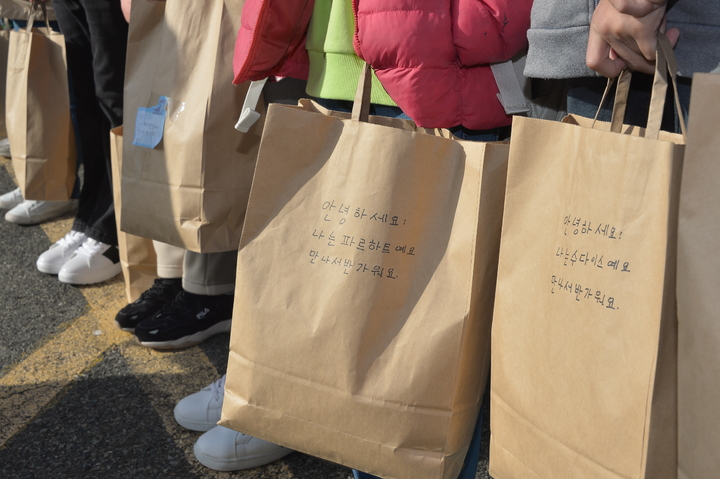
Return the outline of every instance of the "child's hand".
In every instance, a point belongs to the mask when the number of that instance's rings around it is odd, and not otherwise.
[[[680,32],[676,29],[666,30],[666,0],[600,0],[592,18],[586,60],[588,66],[606,77],[616,77],[625,67],[638,71],[649,73],[654,71],[656,36],[658,31],[666,33],[673,47],[677,42]],[[615,4],[619,5],[622,10],[640,14],[636,16],[619,11]]]
[[[646,15],[658,9],[665,7],[667,0],[609,0],[612,5],[614,6],[617,11],[623,14],[641,17]]]

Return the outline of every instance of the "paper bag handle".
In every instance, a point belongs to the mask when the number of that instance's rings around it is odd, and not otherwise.
[[[673,48],[665,34],[659,33],[657,44],[658,52],[656,56],[656,72],[653,84],[653,93],[657,83],[658,95],[652,94],[648,123],[646,130],[646,138],[658,139],[665,103],[667,88],[667,75],[662,75],[659,79],[658,71],[670,73],[670,78],[673,88],[673,96],[683,138],[686,139],[686,126],[679,98],[677,83],[677,75],[678,71],[676,58],[674,54]]]
[[[657,39],[655,72],[654,76],[647,124],[644,137],[651,139],[658,139],[664,110],[668,80],[667,72],[670,72],[670,79],[673,86],[675,104],[679,117],[681,130],[684,138],[686,137],[686,127],[680,104],[677,87],[677,64],[671,44],[664,34],[658,33]],[[632,75],[629,70],[624,70],[617,79],[618,83],[613,108],[610,131],[618,133],[621,131],[626,109]],[[609,79],[594,120],[597,121],[598,116],[616,79]]]
[[[370,106],[372,75],[372,71],[368,63],[364,63],[359,79],[356,94],[353,105],[351,119],[357,121],[368,122]]]
[[[47,29],[47,35],[51,34],[51,29],[48,18],[47,12],[47,8],[45,2],[40,0],[33,0],[31,7],[31,11],[27,21],[26,31],[30,32],[32,30],[34,23],[38,4],[40,6],[41,14]]]

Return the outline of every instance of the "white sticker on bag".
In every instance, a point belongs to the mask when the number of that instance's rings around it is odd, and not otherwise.
[[[157,105],[148,108],[140,107],[137,112],[136,121],[135,132],[132,145],[154,149],[160,142],[163,136],[166,113],[166,107],[168,103],[168,98],[164,96],[160,96]]]

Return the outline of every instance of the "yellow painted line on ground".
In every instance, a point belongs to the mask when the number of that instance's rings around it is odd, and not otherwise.
[[[112,345],[128,341],[128,336],[117,328],[111,327],[109,312],[122,305],[122,284],[117,282],[107,286],[91,289],[104,291],[98,295],[89,295],[98,300],[115,300],[107,303],[107,309],[93,308],[94,301],[89,301],[91,308],[83,315],[72,321],[69,327],[36,350],[0,379],[0,446],[27,424],[65,387],[78,375],[92,365]]]
[[[0,447],[25,426],[67,386],[80,374],[98,363],[106,351],[114,347],[119,347],[123,356],[147,393],[155,409],[169,432],[178,428],[172,415],[172,407],[180,398],[205,386],[217,378],[217,373],[205,354],[197,347],[175,352],[159,352],[140,346],[131,335],[116,328],[114,324],[114,315],[127,303],[122,276],[105,283],[78,288],[88,302],[88,310],[81,316],[71,321],[67,328],[43,344],[0,379]],[[41,225],[51,242],[57,241],[69,231],[73,220],[72,215]],[[15,179],[9,160],[0,160],[2,164]],[[187,455],[191,455],[192,447],[183,447]]]

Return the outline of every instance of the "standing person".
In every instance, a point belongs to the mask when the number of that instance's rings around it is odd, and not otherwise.
[[[126,305],[116,314],[115,321],[117,327],[124,331],[134,333],[136,326],[145,319],[153,316],[176,297],[182,290],[183,262],[185,254],[184,249],[153,240],[153,247],[156,256],[155,269],[155,278],[152,286],[146,290],[134,301]]]
[[[135,302],[122,309],[116,317],[116,322],[121,329],[132,331],[142,346],[159,349],[180,349],[198,344],[215,335],[230,332],[234,295],[237,251],[213,253],[196,253],[189,250],[180,255],[181,263],[181,279],[158,281]],[[180,249],[165,244],[165,248],[172,248],[184,252]],[[159,242],[154,242],[157,253]]]
[[[79,198],[79,206],[71,231],[38,258],[37,265],[40,271],[51,274],[58,274],[59,281],[74,284],[93,284],[110,279],[121,271],[118,250],[112,191],[109,131],[123,123],[123,92],[127,29],[118,0],[54,0],[56,17],[66,42],[69,81],[75,101],[77,118],[76,137],[79,151],[84,163],[84,179]]]
[[[174,410],[174,416],[178,424],[190,430],[204,432],[194,445],[194,454],[200,463],[212,469],[224,471],[234,471],[257,467],[271,463],[293,452],[292,450],[218,425],[224,396],[225,374],[221,378],[201,390],[186,397],[179,401]],[[170,321],[171,311],[177,309],[178,297],[203,287],[203,283],[211,279],[218,280],[226,278],[230,287],[234,290],[235,274],[235,265],[237,261],[237,251],[231,259],[232,271],[223,268],[220,260],[229,258],[228,253],[206,254],[193,253],[186,251],[185,255],[183,287],[187,292],[182,293],[171,303],[158,313],[157,317],[142,322],[138,325],[146,330],[137,337],[143,345],[142,337],[147,335],[153,324],[160,322],[170,326],[174,322]],[[266,104],[275,103],[296,104],[299,99],[305,96],[305,81],[286,77],[280,81],[267,84],[264,88],[263,95]],[[204,269],[208,272],[214,272],[210,276],[199,274]],[[232,314],[232,303],[227,311]],[[175,327],[174,331],[182,328]]]
[[[502,0],[470,4],[461,2],[452,9],[449,4],[436,4],[429,8],[416,1],[410,9],[394,10],[391,5],[370,1],[356,5],[355,22],[346,20],[352,13],[350,6],[317,0],[307,44],[310,54],[310,75],[308,92],[324,98],[329,94],[339,95],[322,88],[328,81],[315,82],[315,78],[342,78],[340,68],[331,60],[338,55],[338,38],[344,37],[350,54],[356,53],[372,66],[386,91],[402,111],[421,127],[450,129],[458,138],[473,141],[496,141],[508,138],[511,120],[498,99],[498,89],[489,64],[508,60],[526,47],[525,34],[529,25],[530,1],[516,2],[512,5]],[[479,460],[482,418],[480,414],[458,479],[471,479],[475,477]],[[362,59],[358,63],[342,100],[353,100]],[[379,477],[353,469],[354,479],[379,479]],[[438,24],[432,20],[436,15],[446,20]],[[326,28],[314,26],[326,22]],[[421,36],[415,35],[416,31],[426,33]],[[391,32],[381,36],[380,31]]]
[[[212,253],[199,253],[153,240],[153,246],[157,255],[157,273],[160,278],[134,302],[125,306],[117,313],[115,323],[121,329],[133,333],[142,346],[159,349],[178,349],[193,346],[214,335],[230,331],[234,296],[237,249]],[[130,23],[131,0],[119,0],[126,22]],[[225,162],[232,161],[232,147],[228,147],[228,154],[214,157],[209,161]],[[238,1],[225,3],[238,11],[242,3]],[[228,118],[226,127],[232,132],[232,122],[235,118]],[[135,13],[141,18],[143,9],[136,9]],[[221,48],[230,54],[232,43],[229,48]],[[232,88],[229,77],[227,87]],[[230,77],[228,57],[227,71]]]
[[[235,59],[236,83],[272,76],[296,76],[300,78],[309,73],[307,92],[330,109],[347,110],[351,108],[364,60],[371,64],[377,73],[371,94],[372,114],[414,119],[420,127],[448,128],[460,138],[478,141],[489,141],[505,138],[510,120],[498,98],[498,89],[488,64],[508,60],[525,47],[531,0],[510,2],[499,0],[451,8],[451,2],[439,2],[430,6],[414,1],[400,9],[391,2],[357,2],[355,15],[351,1],[316,0],[310,22],[304,5],[257,0],[252,6],[252,11],[267,10],[266,18],[272,18],[274,9],[297,22],[284,32],[258,23],[252,30],[240,31]],[[195,445],[195,456],[211,468],[221,464],[229,470],[245,468],[253,449],[237,446],[255,439],[217,425],[204,434]],[[218,391],[225,383],[221,381],[181,401],[176,408],[176,417],[181,424],[201,423],[207,429],[219,418],[221,395]],[[460,479],[475,477],[478,462],[481,421],[479,422]],[[284,453],[280,448],[256,439],[268,451]],[[374,478],[367,474],[354,471],[356,478]],[[308,30],[305,38],[294,33]],[[272,454],[267,453],[266,462],[273,460]],[[251,6],[248,0],[245,11]]]

